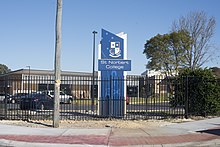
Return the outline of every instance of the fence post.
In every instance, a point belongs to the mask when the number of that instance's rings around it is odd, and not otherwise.
[[[108,100],[106,101],[108,101],[109,113],[110,114],[108,114],[110,119],[111,119],[113,112],[112,106],[113,100],[113,94],[112,96],[113,89],[112,91],[113,87],[112,82],[113,82],[113,78],[110,74],[110,95]]]
[[[184,79],[181,79],[186,81],[184,81],[185,85],[185,90],[186,88],[185,93],[185,118],[188,119],[188,113],[189,109],[188,111],[189,107],[188,109],[189,103],[188,104],[189,100],[189,97],[188,92],[189,88],[188,81],[189,80],[187,75],[185,78],[181,77]]]
[[[7,94],[8,92],[7,91],[8,79],[6,76],[4,79],[4,90],[5,92],[4,91],[5,95],[4,110],[4,116],[5,118],[3,119],[7,119]]]
[[[204,97],[204,93],[202,99],[203,101],[202,106],[203,104],[202,108],[203,106],[203,116],[206,117],[206,101]],[[202,79],[203,85],[204,87],[204,85],[207,86],[207,82],[210,82],[204,79]],[[206,86],[206,88],[207,88],[207,87]]]

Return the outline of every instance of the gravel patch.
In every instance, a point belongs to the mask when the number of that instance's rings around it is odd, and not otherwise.
[[[58,128],[103,128],[107,127],[118,128],[145,128],[160,127],[168,125],[172,125],[174,123],[179,123],[189,121],[194,121],[190,119],[174,119],[172,120],[86,120],[76,121],[70,120],[60,121],[60,127]],[[22,121],[4,120],[0,120],[0,124],[14,125],[18,126],[22,126],[36,128],[41,128],[52,127],[53,122],[51,121],[28,121]]]

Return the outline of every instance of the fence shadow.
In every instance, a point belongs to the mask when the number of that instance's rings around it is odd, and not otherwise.
[[[28,123],[36,124],[48,127],[53,127],[53,125],[52,124],[48,124],[41,122],[37,122],[30,120],[32,121],[28,121]]]

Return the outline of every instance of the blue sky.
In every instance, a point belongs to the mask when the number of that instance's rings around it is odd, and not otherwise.
[[[101,28],[105,29],[113,33],[125,32],[128,36],[128,59],[132,60],[132,70],[128,74],[140,74],[145,70],[146,58],[143,52],[145,41],[159,34],[169,33],[173,21],[184,15],[194,11],[205,11],[208,16],[214,16],[217,22],[215,34],[211,41],[219,48],[220,46],[220,15],[219,10],[220,0],[63,0],[62,38],[61,63],[61,69],[67,71],[92,72],[92,61],[93,35],[92,33],[95,29],[98,33],[96,37],[96,47],[101,39]],[[50,70],[54,69],[55,35],[56,0],[0,0],[0,16],[1,20],[0,27],[0,50],[1,54],[0,63],[7,65],[10,69],[15,70],[28,67],[25,66],[30,66],[34,69],[46,69]],[[220,67],[220,50],[213,53],[213,59],[205,65],[209,67],[216,66]]]

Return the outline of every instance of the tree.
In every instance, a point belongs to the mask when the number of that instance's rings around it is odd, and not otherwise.
[[[191,40],[191,39],[188,32],[182,30],[177,32],[173,32],[169,34],[160,35],[160,34],[157,35],[146,42],[144,52],[143,52],[149,60],[147,66],[148,69],[155,70],[160,70],[164,71],[166,75],[170,75],[177,74],[179,70],[180,69],[184,67],[185,67],[186,58],[186,54],[190,48]]]
[[[190,50],[187,51],[186,58],[187,67],[194,69],[201,67],[202,65],[210,59],[210,57],[209,53],[211,49],[211,46],[210,41],[214,34],[214,32],[216,24],[215,18],[213,17],[208,18],[205,12],[201,11],[202,12],[192,12],[185,16],[180,17],[179,19],[174,21],[172,27],[172,32],[175,31],[185,30],[185,31],[189,32],[190,35],[192,39],[191,46]]]
[[[0,64],[0,74],[4,74],[7,73],[11,71],[6,65],[2,64]]]

